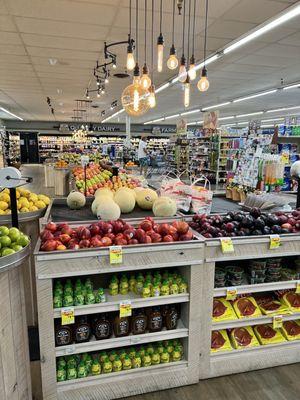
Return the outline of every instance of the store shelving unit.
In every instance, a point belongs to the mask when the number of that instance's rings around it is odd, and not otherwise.
[[[292,256],[300,255],[300,235],[296,234],[291,235],[281,235],[281,246],[276,249],[270,249],[270,238],[266,236],[249,237],[241,238],[237,237],[231,238],[233,243],[234,249],[233,253],[223,253],[221,249],[220,241],[216,239],[207,239],[205,245],[205,264],[208,269],[207,284],[211,290],[211,303],[214,297],[222,297],[226,296],[227,288],[214,288],[214,276],[216,263],[222,261],[231,261],[234,263],[238,260],[244,260]],[[200,379],[215,377],[282,365],[298,362],[300,361],[300,341],[287,342],[277,344],[260,346],[242,350],[235,350],[211,353],[210,358],[209,367],[202,375],[200,372]],[[269,323],[272,324],[273,320],[273,316],[262,316],[254,318],[244,318],[217,322],[209,321],[209,328],[211,331],[215,330],[228,329],[247,326],[252,326]],[[295,289],[297,285],[297,281],[282,281],[251,285],[236,286],[237,294],[253,293],[264,292],[288,289]],[[282,320],[285,321],[300,319],[300,313],[282,315]]]
[[[200,304],[200,297],[205,299],[208,295],[205,281],[206,269],[202,264],[204,257],[204,241],[198,238],[188,242],[127,246],[123,247],[123,262],[119,265],[110,265],[109,260],[109,250],[105,248],[46,253],[39,251],[40,242],[37,243],[35,254],[38,302],[39,306],[39,323],[43,396],[44,400],[78,400],[84,398],[93,398],[110,399],[117,398],[196,383],[199,378],[200,364],[207,365],[209,354],[210,332],[205,329],[207,315],[202,315]],[[121,272],[151,269],[177,268],[188,282],[188,293],[180,295],[164,296],[143,299],[131,294],[125,296],[131,300],[133,308],[167,304],[181,303],[181,316],[176,329],[138,335],[131,335],[120,338],[112,338],[101,341],[95,341],[56,348],[54,338],[54,319],[60,317],[60,309],[53,309],[53,279],[58,278],[93,275],[102,275]],[[56,356],[101,350],[171,339],[181,338],[184,346],[184,360],[176,362],[149,367],[56,383]],[[75,315],[84,315],[118,310],[120,301],[125,300],[123,296],[108,296],[107,302],[93,305],[74,307]],[[201,341],[197,338],[200,333]]]

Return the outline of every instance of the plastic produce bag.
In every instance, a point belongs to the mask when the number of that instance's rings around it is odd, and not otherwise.
[[[210,214],[211,211],[213,194],[209,180],[206,177],[202,176],[193,182],[190,187],[191,193],[191,212],[198,214]],[[196,184],[201,181],[205,181],[203,186],[196,186]]]
[[[162,180],[160,191],[161,196],[166,196],[172,198],[176,203],[178,211],[189,212],[191,204],[191,189],[190,185],[186,184],[180,179],[180,175],[176,175],[167,174]]]

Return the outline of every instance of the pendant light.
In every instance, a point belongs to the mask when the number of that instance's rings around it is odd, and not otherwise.
[[[195,24],[196,6],[196,0],[194,0],[194,7],[193,11],[194,15],[193,16],[193,31],[192,36],[193,34],[192,40],[193,44],[192,51],[192,55],[190,59],[190,65],[188,73],[189,75],[190,80],[192,81],[196,78],[195,59],[194,55],[195,43]]]
[[[173,0],[173,12],[172,31],[172,45],[170,49],[170,55],[167,61],[167,67],[171,70],[173,70],[177,68],[178,66],[178,60],[176,56],[176,50],[174,44],[174,33],[175,15],[175,0]]]
[[[136,63],[134,69],[133,83],[125,88],[122,94],[121,99],[122,104],[124,108],[128,115],[135,116],[139,116],[145,114],[149,109],[148,98],[149,94],[148,90],[142,87],[140,80],[140,70],[138,62],[138,4],[138,0],[136,0]]]
[[[154,61],[153,63],[154,57],[154,48],[153,44],[154,26],[154,0],[152,0],[152,19],[151,26],[152,24],[151,31],[151,73],[152,83],[149,89],[149,93],[148,102],[150,108],[154,108],[156,105],[155,87],[153,83],[153,79]]]
[[[206,59],[206,55],[207,37],[207,29],[208,9],[208,0],[206,0],[206,5],[205,24],[205,28],[204,47],[204,65],[202,69],[201,75],[201,79],[198,82],[197,86],[199,91],[203,92],[208,90],[209,86],[209,82],[207,78],[207,70],[205,66]]]
[[[158,72],[162,72],[163,66],[163,59],[164,43],[164,39],[162,33],[162,0],[160,0],[160,35],[158,36],[157,43],[157,68]]]
[[[149,89],[149,88],[151,85],[151,80],[149,76],[149,71],[147,65],[147,59],[146,61],[147,55],[147,0],[145,0],[145,25],[144,23],[145,35],[144,45],[145,47],[145,54],[144,59],[145,57],[145,62],[143,68],[143,73],[141,77],[141,84],[144,89]]]
[[[129,32],[128,39],[127,56],[127,60],[126,67],[128,71],[132,71],[134,69],[135,63],[133,52],[133,48],[131,38],[131,22],[132,4],[132,0],[130,0],[129,15]]]
[[[188,73],[186,76],[186,79],[184,83],[184,106],[185,108],[189,107],[190,103],[190,78]],[[190,49],[189,41],[190,33],[190,18],[191,4],[191,0],[189,0],[188,21],[188,59],[189,61]]]
[[[183,83],[186,81],[187,75],[186,64],[186,60],[184,54],[185,36],[185,4],[186,2],[184,0],[183,9],[184,9],[183,16],[183,21],[182,40],[182,54],[180,62],[180,66],[179,71],[178,78],[181,83]]]

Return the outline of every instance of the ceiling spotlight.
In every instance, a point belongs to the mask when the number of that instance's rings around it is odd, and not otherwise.
[[[54,58],[49,58],[48,61],[51,66],[53,66],[57,64],[58,60]]]

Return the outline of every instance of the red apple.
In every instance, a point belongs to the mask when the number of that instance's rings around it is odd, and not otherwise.
[[[118,237],[120,238],[116,238],[115,240],[115,244],[118,245],[123,246],[128,244],[127,240],[124,238]]]
[[[178,241],[179,240],[179,236],[178,232],[175,232],[170,235],[173,237],[174,241]]]
[[[135,235],[137,239],[140,243],[143,243],[143,241],[145,238],[146,234],[144,230],[140,229],[136,229],[136,235]]]
[[[64,244],[68,244],[70,242],[71,238],[71,236],[67,234],[62,234],[59,236],[59,240]]]
[[[173,242],[174,240],[172,236],[170,235],[165,235],[163,238],[163,242]]]
[[[95,224],[90,225],[89,229],[92,236],[98,235],[100,232],[100,228],[98,224],[94,223]]]
[[[112,244],[112,240],[108,237],[104,236],[101,240],[101,242],[102,242],[104,246],[111,246]]]
[[[53,222],[48,222],[45,228],[46,229],[52,232],[55,232],[57,229],[57,225]]]
[[[160,225],[158,224],[153,224],[153,230],[157,233],[159,233],[160,227]]]
[[[60,251],[65,250],[68,248],[63,244],[61,243],[62,244],[58,244],[56,250],[59,250],[57,251],[61,250]]]
[[[100,221],[99,224],[100,229],[104,234],[107,233],[111,233],[113,232],[113,228],[112,224],[102,221]]]
[[[55,251],[57,247],[57,241],[55,240],[48,240],[42,244],[41,249],[43,251]]]
[[[133,228],[129,229],[124,230],[123,234],[127,241],[128,240],[132,239],[134,238],[136,234],[136,230]]]
[[[162,224],[161,224],[159,228],[158,233],[159,233],[163,236],[168,235],[169,233],[169,231],[170,225],[166,223]]]
[[[112,242],[113,242],[115,238],[115,234],[112,233],[108,233],[104,235],[109,238],[110,238]]]
[[[182,241],[189,241],[193,239],[193,235],[192,231],[189,230],[187,233],[179,236],[179,240]]]
[[[77,229],[77,237],[82,240],[89,239],[91,237],[91,233],[89,229],[83,226]]]
[[[160,234],[155,232],[153,234],[152,232],[151,238],[153,243],[157,243],[162,241],[162,238]]]
[[[187,232],[189,229],[189,224],[184,221],[174,221],[172,224],[177,230],[179,234],[183,234],[187,233]]]
[[[140,223],[139,228],[143,229],[146,232],[152,230],[152,222],[148,220],[145,219],[145,220]]]
[[[128,242],[129,245],[134,245],[139,244],[138,240],[136,239],[130,239]]]
[[[63,234],[67,234],[71,236],[74,234],[74,230],[68,225],[63,225],[61,229],[61,233]]]
[[[112,224],[113,228],[113,232],[116,233],[122,232],[123,230],[123,223],[119,220],[115,221]]]
[[[293,226],[289,223],[285,223],[281,225],[281,228],[284,229],[289,229],[287,230],[291,231],[293,230]]]
[[[151,222],[152,226],[155,224],[153,223],[155,223],[153,218],[149,216],[144,219],[147,220]]]
[[[131,224],[127,223],[126,222],[123,226],[123,231],[127,230],[128,229],[135,229]]]
[[[72,249],[75,250],[79,249],[79,244],[75,242],[69,242],[68,247],[68,249]]]
[[[103,247],[103,244],[101,240],[101,236],[97,235],[93,237],[92,237],[90,241],[90,247]]]
[[[59,223],[61,224],[57,224],[57,230],[61,230],[66,226],[68,226],[68,224],[66,223]]]
[[[90,240],[86,239],[82,239],[79,243],[79,247],[82,248],[89,248],[90,246]]]
[[[40,237],[43,242],[45,242],[45,241],[53,239],[54,236],[53,235],[49,230],[46,229],[44,230],[40,233]]]
[[[146,242],[144,243],[152,243],[152,238],[148,235],[146,235]]]
[[[293,227],[295,225],[297,221],[293,218],[288,218],[287,223],[291,224]]]

